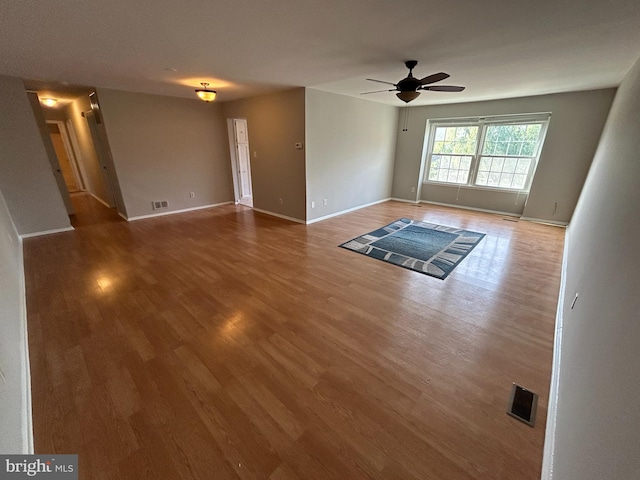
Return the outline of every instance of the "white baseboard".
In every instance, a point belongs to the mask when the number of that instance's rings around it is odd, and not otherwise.
[[[450,204],[438,202],[421,200],[419,203],[423,203],[436,205],[441,206],[456,208],[467,210],[476,211],[494,214],[501,215],[505,216],[520,217],[520,214],[509,212],[485,209],[455,204]]]
[[[419,204],[420,202],[421,201],[415,200],[411,200],[393,197],[392,197],[388,200],[414,204]]]
[[[566,285],[567,262],[569,237],[569,230],[566,230],[565,235],[559,295],[556,318],[552,369],[545,435],[541,480],[553,480],[553,462],[555,450],[559,380],[561,360],[563,325],[563,310]]]
[[[44,231],[22,234],[20,236],[22,239],[45,235],[53,234],[58,233],[76,230],[71,226],[62,228]]]
[[[537,223],[554,226],[565,227],[568,225],[568,222],[553,221],[551,220],[540,219],[528,217],[521,217],[520,219],[524,221],[528,221],[532,222]]]
[[[298,223],[305,224],[305,221],[292,217],[287,216],[269,211],[260,209],[254,207],[253,210],[257,212],[272,216],[273,216],[291,221]]]
[[[366,204],[344,210],[337,212],[331,214],[307,221],[306,224],[310,224],[348,213],[364,208],[371,206],[389,201],[392,198],[387,198],[380,200]]]
[[[168,211],[145,215],[140,216],[128,217],[122,216],[129,221],[133,221],[151,218],[194,211],[204,209],[212,208],[235,203],[232,201],[225,202],[200,206],[183,209]]]

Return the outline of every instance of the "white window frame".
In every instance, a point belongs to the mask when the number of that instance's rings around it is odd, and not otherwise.
[[[485,190],[528,193],[536,170],[550,121],[551,113],[537,113],[535,114],[509,115],[478,117],[473,117],[429,120],[427,124],[425,154],[425,165],[422,183],[428,184]],[[487,130],[488,126],[501,125],[510,125],[513,124],[541,124],[540,134],[532,156],[528,157],[517,157],[506,155],[498,155],[503,158],[532,158],[524,187],[520,189],[505,187],[477,185],[476,182]],[[428,180],[433,153],[435,135],[437,127],[448,127],[450,126],[469,126],[478,127],[478,132],[475,149],[472,157],[467,183],[460,183],[437,180]],[[461,154],[461,156],[470,156]]]

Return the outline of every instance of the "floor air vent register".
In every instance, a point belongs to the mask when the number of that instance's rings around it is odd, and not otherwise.
[[[517,419],[533,427],[535,422],[535,417],[538,398],[537,394],[530,391],[521,386],[514,383],[511,392],[508,405],[507,413]]]

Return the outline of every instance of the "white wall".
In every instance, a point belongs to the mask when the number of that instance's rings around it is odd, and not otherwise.
[[[127,213],[129,218],[166,212],[152,210],[152,201],[168,200],[169,211],[193,208],[233,201],[231,170],[225,121],[219,104],[207,104],[196,98],[188,99],[104,89],[99,89],[98,94],[109,143]],[[190,192],[194,192],[196,197],[190,198]]]
[[[398,108],[368,101],[306,88],[306,208],[308,221],[325,216],[385,199],[391,197],[391,189],[395,151],[397,116]],[[322,204],[326,197],[327,205]],[[310,206],[315,202],[315,207]]]
[[[401,132],[403,122],[399,122],[393,188],[393,197],[415,200],[417,195],[411,192],[411,187],[418,187],[427,119],[530,113],[552,112],[551,120],[535,177],[525,208],[524,204],[526,197],[509,194],[462,188],[456,201],[457,186],[435,186],[426,183],[422,190],[422,199],[515,213],[528,217],[558,222],[569,222],[591,162],[615,92],[613,89],[599,90],[479,102],[417,107],[409,107],[409,128],[407,132]]]
[[[0,190],[0,454],[27,453],[32,450],[32,438],[31,429],[28,358],[26,336],[26,322],[25,297],[21,240],[15,228],[6,205],[4,197]]]
[[[640,256],[638,252],[640,229],[640,62],[638,61],[620,86],[568,232],[565,279],[564,304],[560,319],[562,330],[559,361],[554,366],[554,375],[558,375],[559,383],[557,394],[557,416],[549,420],[545,466],[546,471],[552,470],[554,480],[640,479],[640,301]],[[574,308],[570,308],[576,291],[579,296]],[[555,438],[552,432],[555,420]]]
[[[59,190],[28,98],[22,81],[14,77],[0,76],[0,187],[17,230],[20,235],[70,228],[70,222]]]
[[[305,151],[295,149],[295,143],[305,143],[305,93],[303,87],[224,103],[223,110],[226,118],[247,118],[249,146],[252,153],[251,166],[254,208],[304,221],[306,216],[305,207]]]

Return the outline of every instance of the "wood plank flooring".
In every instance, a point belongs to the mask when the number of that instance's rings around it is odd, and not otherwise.
[[[79,453],[80,479],[123,479],[439,479],[538,479],[540,474],[564,229],[525,222],[504,221],[500,216],[442,207],[388,202],[307,226],[256,213],[245,207],[228,206],[146,220],[85,225],[73,231],[24,241],[36,453]],[[443,281],[338,248],[339,244],[404,216],[487,233],[477,248]],[[506,405],[513,380],[540,394],[537,423],[534,429],[506,415]]]

